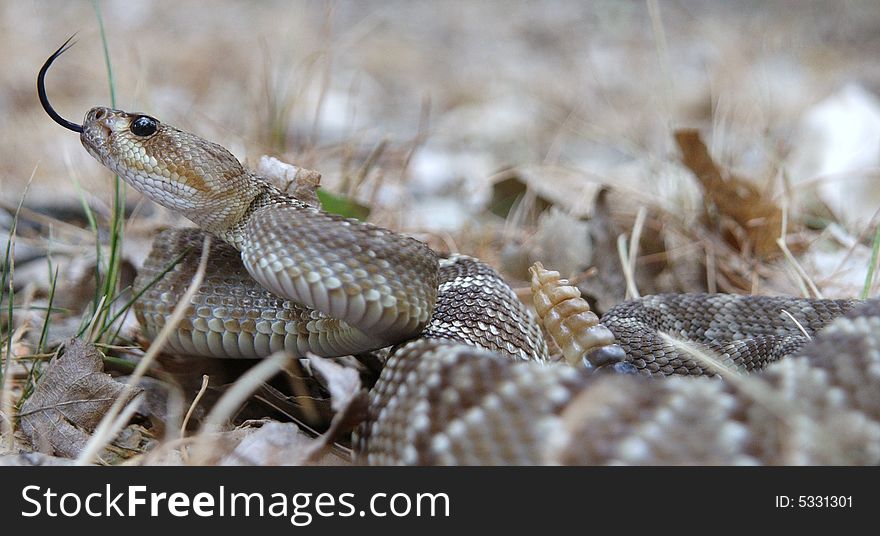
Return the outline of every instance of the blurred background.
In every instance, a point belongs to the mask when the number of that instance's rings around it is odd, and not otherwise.
[[[880,4],[874,1],[445,1],[214,2],[139,0],[97,2],[105,24],[118,108],[144,112],[221,144],[254,167],[262,154],[323,173],[323,187],[349,196],[370,209],[370,220],[421,237],[439,249],[480,255],[519,278],[530,261],[541,259],[573,277],[605,262],[607,274],[618,262],[616,233],[630,234],[640,207],[648,207],[640,235],[644,243],[634,260],[646,290],[713,290],[797,293],[804,290],[803,274],[783,255],[759,255],[706,217],[706,191],[683,162],[673,133],[680,128],[696,128],[724,177],[740,177],[787,216],[794,256],[828,294],[852,294],[864,281],[880,190],[876,187],[880,148]],[[98,215],[109,218],[113,177],[86,154],[75,135],[53,123],[40,108],[35,89],[35,74],[47,56],[75,31],[77,44],[56,63],[47,80],[49,96],[61,115],[78,122],[91,106],[111,104],[96,8],[90,1],[0,1],[0,43],[4,52],[0,98],[0,201],[13,210],[33,173],[25,206],[57,216],[78,208],[83,197]],[[159,224],[183,224],[129,190],[130,237],[138,236],[137,218],[145,218],[145,241]],[[613,227],[594,221],[600,188],[611,187],[607,210]],[[662,276],[674,257],[693,274]],[[56,230],[58,247],[89,238]],[[126,248],[135,265],[147,249],[142,241]],[[44,231],[16,245],[40,247]]]

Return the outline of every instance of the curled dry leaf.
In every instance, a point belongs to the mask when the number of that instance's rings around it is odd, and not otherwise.
[[[537,194],[529,196],[529,185],[522,178],[511,171],[508,175],[492,184],[492,194],[488,208],[494,214],[503,218],[508,218],[512,210],[521,203],[529,203],[528,209],[536,216],[542,213],[553,204],[545,198]]]
[[[492,193],[489,209],[503,217],[507,217],[512,205],[518,198],[533,204],[530,208],[536,216],[551,206],[555,206],[576,218],[586,217],[590,214],[593,201],[603,182],[602,178],[575,168],[556,165],[539,165],[535,166],[522,166],[504,170],[491,177],[492,185]],[[528,193],[533,199],[526,199]]]
[[[682,129],[675,132],[675,139],[682,153],[682,161],[694,174],[702,185],[707,202],[715,206],[720,214],[733,220],[748,238],[756,255],[765,259],[774,257],[781,253],[775,241],[780,236],[782,223],[782,211],[778,205],[761,193],[759,189],[748,181],[730,174],[724,174],[712,158],[698,131],[690,129]]]
[[[353,429],[366,418],[369,401],[369,397],[366,390],[362,389],[359,374],[355,369],[339,365],[331,360],[312,355],[309,359],[310,366],[324,379],[325,385],[331,396],[331,406],[336,412],[329,428],[319,439],[318,443],[314,445],[305,462],[310,463],[317,463],[327,456],[328,451],[332,443],[336,438]]]
[[[220,459],[219,465],[240,465],[253,466],[302,465],[320,440],[310,438],[293,423],[284,423],[273,421],[259,421],[260,427],[244,426],[234,431],[235,435],[244,434],[230,452]]]
[[[127,390],[126,385],[119,383],[103,372],[102,354],[91,344],[72,338],[67,344],[64,354],[52,360],[37,383],[35,391],[24,403],[20,414],[21,428],[35,450],[66,457],[76,457],[85,446],[89,438],[116,398],[123,396],[127,403],[140,393],[140,389]]]
[[[284,162],[276,158],[264,155],[259,160],[257,172],[274,183],[277,187],[303,202],[313,206],[321,206],[317,193],[321,178],[321,174],[317,171],[298,167]]]
[[[340,365],[329,359],[313,356],[309,356],[309,364],[321,377],[325,386],[331,395],[331,408],[337,412],[344,410],[359,391],[361,387],[359,374],[356,369]]]

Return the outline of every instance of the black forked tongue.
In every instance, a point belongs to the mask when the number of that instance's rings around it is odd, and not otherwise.
[[[38,73],[37,82],[37,88],[40,101],[44,109],[53,120],[60,125],[70,130],[82,133],[84,128],[80,125],[67,120],[60,116],[54,109],[49,102],[45,89],[45,75],[48,69],[55,59],[71,47],[75,43],[70,43],[74,36],[72,36],[48,58]]]

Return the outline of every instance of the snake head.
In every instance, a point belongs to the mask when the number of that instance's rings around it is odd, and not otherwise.
[[[150,199],[185,216],[204,229],[231,243],[235,242],[235,230],[257,196],[269,187],[243,168],[237,159],[223,147],[163,123],[151,116],[141,113],[132,113],[105,107],[95,107],[88,111],[81,126],[62,117],[49,102],[45,85],[45,77],[52,63],[73,45],[72,36],[44,62],[37,76],[37,90],[41,104],[52,120],[67,129],[79,133],[81,142],[92,156]]]
[[[256,195],[246,170],[232,154],[221,146],[163,123],[151,116],[141,113],[132,113],[105,107],[95,107],[88,111],[84,119],[80,136],[81,143],[91,155],[137,190],[161,205],[177,211],[209,231],[221,233],[236,223],[247,208],[247,202]]]

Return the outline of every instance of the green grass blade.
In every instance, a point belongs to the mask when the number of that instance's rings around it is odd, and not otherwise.
[[[71,180],[78,193],[88,224],[94,235],[95,239],[96,260],[95,265],[95,293],[93,297],[92,311],[96,309],[99,301],[102,287],[101,269],[103,262],[103,254],[100,241],[100,233],[97,220],[85,196],[85,194],[76,178],[71,175]]]
[[[41,355],[44,351],[44,348],[48,333],[51,317],[52,309],[59,272],[58,268],[56,266],[49,291],[47,309],[37,348],[37,353]]]
[[[127,312],[130,308],[145,292],[151,288],[163,277],[177,265],[190,252],[190,248],[187,248],[168,263],[163,270],[147,283],[144,288],[135,293],[132,297],[100,330],[97,338],[100,339],[107,331],[121,316]],[[118,327],[115,333],[111,340],[115,340],[119,332]]]
[[[873,242],[871,258],[862,292],[860,298],[864,300],[869,297],[870,291],[874,278],[874,274],[878,260],[878,255],[880,255],[880,225],[878,225]]]
[[[7,325],[7,339],[6,344],[7,348],[6,357],[0,370],[0,395],[5,384],[4,380],[8,372],[11,360],[11,346],[13,319],[14,291],[13,281],[14,271],[14,240],[22,207],[36,172],[37,167],[35,166],[26,184],[17,206],[7,238],[7,242],[2,273],[0,280],[0,310],[2,310],[3,303],[8,282],[9,294]]]
[[[106,332],[107,320],[110,304],[118,291],[118,284],[121,261],[121,255],[124,233],[124,212],[126,193],[125,185],[117,175],[114,180],[114,196],[111,227],[108,264],[102,289],[103,305],[100,311],[95,311],[101,328],[100,332]],[[98,23],[101,37],[110,90],[111,106],[116,107],[115,85],[103,18],[99,0],[93,0],[92,2]]]
[[[99,30],[103,48],[105,62],[108,75],[109,88],[110,92],[111,107],[115,108],[116,106],[115,85],[109,53],[109,49],[106,37],[105,28],[102,13],[99,0],[92,0],[92,3],[99,26]]]
[[[10,272],[8,284],[9,293],[10,297],[8,301],[7,322],[7,329],[5,359],[2,374],[0,377],[0,386],[5,385],[5,378],[7,377],[12,358],[11,348],[13,336],[13,328],[14,324],[13,319],[13,308],[14,296],[13,279]]]

